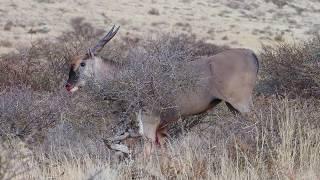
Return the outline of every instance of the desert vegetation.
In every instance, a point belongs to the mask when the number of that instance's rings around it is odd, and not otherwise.
[[[153,107],[164,108],[171,105],[170,97],[184,88],[190,88],[197,83],[196,72],[185,73],[184,66],[185,62],[197,60],[198,56],[212,55],[229,48],[206,43],[193,36],[183,34],[169,35],[160,34],[155,38],[133,39],[129,36],[115,39],[104,49],[101,56],[107,61],[111,61],[118,66],[127,66],[127,70],[121,73],[117,80],[98,82],[89,79],[89,86],[72,95],[68,94],[63,87],[67,77],[69,57],[87,50],[104,32],[95,28],[81,18],[76,18],[71,22],[72,30],[64,32],[55,42],[44,39],[33,41],[30,47],[21,48],[16,52],[5,54],[0,57],[0,178],[5,179],[316,179],[320,178],[319,170],[320,162],[320,114],[319,110],[320,86],[319,66],[320,62],[320,39],[317,34],[309,40],[295,44],[287,44],[283,42],[277,46],[266,46],[259,52],[260,68],[259,80],[255,92],[253,111],[247,117],[234,116],[222,105],[204,115],[190,117],[171,125],[170,136],[166,149],[155,152],[149,160],[140,156],[142,141],[141,137],[130,137],[123,141],[117,141],[116,144],[129,147],[130,152],[121,156],[108,144],[111,137],[123,135],[128,132],[137,132],[137,124],[134,113],[141,108]]]

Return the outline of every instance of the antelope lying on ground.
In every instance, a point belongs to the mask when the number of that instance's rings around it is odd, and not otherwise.
[[[164,112],[153,112],[139,113],[138,118],[141,125],[140,131],[142,135],[151,140],[152,144],[161,144],[166,136],[166,127],[169,122],[173,122],[181,117],[189,116],[202,113],[212,108],[221,102],[224,101],[229,109],[233,112],[240,113],[244,113],[249,112],[252,105],[252,93],[256,80],[259,66],[257,58],[253,51],[246,49],[230,49],[215,55],[201,57],[197,60],[190,62],[190,68],[199,73],[199,86],[189,91],[180,94],[173,100],[178,107]],[[106,43],[112,39],[118,31],[119,27],[117,29],[113,26],[109,33],[98,42],[96,46],[89,50],[86,54],[73,57],[69,74],[69,78],[66,85],[68,91],[73,92],[85,84],[85,76],[91,73],[98,79],[108,78],[112,79],[121,69],[112,65],[112,63],[104,62],[97,56]],[[152,146],[149,146],[148,151],[151,151]]]

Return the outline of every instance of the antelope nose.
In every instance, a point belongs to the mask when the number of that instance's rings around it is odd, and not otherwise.
[[[68,92],[69,91],[70,91],[72,86],[70,85],[72,84],[67,83],[65,86]]]

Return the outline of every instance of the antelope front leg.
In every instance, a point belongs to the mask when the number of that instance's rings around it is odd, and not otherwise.
[[[153,153],[157,147],[164,148],[165,146],[166,137],[168,137],[167,129],[165,128],[156,128],[156,132],[150,131],[149,137],[144,137],[144,157],[146,158],[150,157],[151,153]]]
[[[150,157],[151,153],[155,152],[154,151],[155,141],[154,141],[150,139],[145,137],[144,139],[143,152],[144,159],[146,159]]]
[[[143,147],[144,155],[145,157],[149,157],[150,155],[154,150],[156,145],[157,139],[157,132],[160,122],[160,116],[151,112],[142,112],[142,110],[141,109],[137,115],[137,117],[139,124],[139,132],[144,138],[144,149]]]
[[[152,153],[156,150],[155,149],[157,142],[157,126],[159,125],[151,124],[145,124],[144,129],[143,138],[144,136],[144,146],[143,150],[144,158],[146,158],[150,157],[151,153]]]

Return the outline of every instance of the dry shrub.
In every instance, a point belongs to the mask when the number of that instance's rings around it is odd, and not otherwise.
[[[286,0],[264,0],[268,3],[271,2],[272,3],[278,7],[279,8],[283,8],[286,4],[287,6],[289,1],[289,3],[292,1]]]
[[[177,37],[164,36],[155,40],[150,40],[142,44],[140,48],[132,49],[131,53],[129,53],[128,58],[129,66],[128,71],[119,78],[127,79],[128,74],[130,76],[128,82],[132,83],[132,88],[139,88],[135,91],[139,101],[147,100],[142,104],[146,104],[151,107],[155,105],[155,107],[166,108],[170,106],[175,106],[172,101],[177,94],[187,88],[192,88],[195,84],[197,77],[196,72],[189,71],[185,65],[191,61],[194,60],[189,46],[182,41],[181,37],[177,36]],[[131,97],[127,100],[132,99]]]
[[[316,98],[320,98],[320,70],[319,72],[320,64],[320,36],[316,36],[310,40],[300,44],[295,44],[293,45],[285,43],[274,47],[266,46],[265,45],[260,55],[262,64],[261,73],[262,82],[266,85],[261,89],[269,94],[278,93],[283,96],[286,93],[293,97],[301,97],[308,98],[312,97]]]
[[[30,87],[35,90],[39,90],[52,91],[61,88],[62,82],[65,78],[66,66],[66,62],[64,54],[64,49],[58,44],[53,43],[49,43],[44,40],[39,40],[41,41],[34,42],[30,48],[24,49],[20,49],[18,53],[13,53],[3,56],[0,62],[2,69],[0,73],[0,89],[3,89],[9,86],[17,86],[26,85]]]
[[[21,87],[13,87],[5,90],[0,96],[0,100],[1,104],[0,109],[0,126],[1,130],[0,135],[3,136],[7,134],[12,134],[18,137],[31,143],[41,143],[43,139],[46,135],[48,129],[54,127],[56,123],[59,119],[64,107],[64,101],[62,96],[58,96],[53,94],[45,93],[40,94],[36,92],[29,88]]]
[[[195,35],[191,35],[181,34],[180,35],[176,35],[175,42],[177,44],[182,44],[179,46],[183,45],[186,47],[188,47],[189,54],[194,57],[201,56],[209,56],[214,55],[230,48],[227,46],[221,46],[209,43],[207,43],[202,40],[197,40],[196,36]]]
[[[122,108],[128,113],[135,112],[142,107],[158,111],[169,108],[176,108],[174,100],[176,96],[184,91],[192,89],[196,86],[199,72],[197,72],[189,65],[191,61],[196,61],[200,54],[209,55],[219,52],[223,48],[198,41],[193,37],[182,35],[173,36],[167,35],[161,35],[157,38],[138,42],[136,45],[127,51],[126,56],[119,56],[125,59],[118,64],[120,70],[117,74],[116,79],[108,80],[104,82],[97,82],[90,80],[94,84],[88,86],[95,92],[100,93],[110,99],[115,99],[119,102],[122,102]]]
[[[111,105],[104,109],[110,113],[113,113],[121,119],[111,128],[118,134],[126,129],[133,129],[137,128],[134,113],[143,108],[148,110],[159,111],[176,110],[176,105],[174,100],[178,94],[186,90],[192,89],[197,83],[198,72],[195,71],[187,64],[196,60],[201,54],[206,55],[213,55],[228,47],[221,47],[196,40],[195,36],[179,35],[159,35],[157,38],[140,41],[125,45],[121,43],[115,43],[106,47],[101,55],[103,59],[116,66],[120,69],[115,79],[97,82],[89,76],[88,82],[85,88],[87,93],[100,99],[107,99]]]
[[[79,41],[82,43],[84,43],[84,41],[88,41],[93,40],[98,37],[102,35],[104,32],[104,30],[94,28],[91,23],[86,22],[84,18],[82,17],[78,17],[71,19],[71,20],[70,24],[72,28],[72,30],[70,31],[68,31],[64,33],[63,34],[61,37],[58,37],[59,40],[63,42],[70,41],[72,42]]]
[[[156,16],[160,15],[159,10],[155,8],[153,8],[149,10],[148,13],[148,14],[153,15],[158,15]]]
[[[15,24],[11,21],[7,21],[3,28],[3,30],[8,31],[10,31],[14,25]]]

